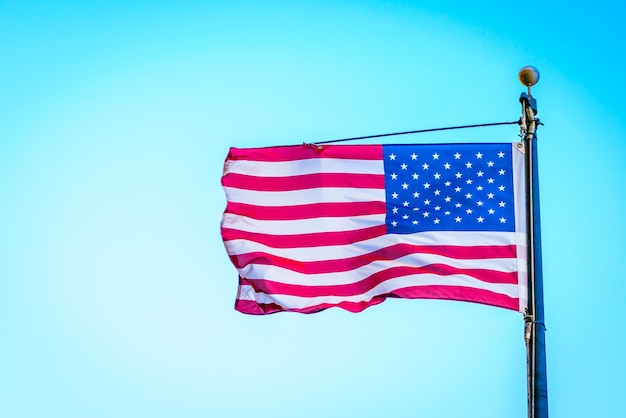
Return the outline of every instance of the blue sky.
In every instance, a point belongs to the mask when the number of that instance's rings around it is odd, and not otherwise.
[[[624,337],[626,278],[619,263],[626,247],[626,142],[626,89],[622,73],[625,6],[600,0],[591,6],[560,1],[520,6],[512,2],[309,1],[291,2],[0,2],[0,394],[1,417],[348,417],[526,417],[526,376],[522,318],[517,312],[460,302],[391,300],[355,315],[335,308],[315,315],[282,314],[253,318],[233,311],[237,277],[222,245],[218,227],[226,202],[219,182],[228,147],[257,147],[455,125],[516,120],[520,115],[518,69],[531,63],[542,72],[534,91],[541,121],[539,149],[550,412],[552,417],[623,417],[626,412],[626,341]],[[516,125],[397,138],[394,142],[517,141]]]

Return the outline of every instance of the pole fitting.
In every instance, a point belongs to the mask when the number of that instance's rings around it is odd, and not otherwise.
[[[534,316],[532,315],[527,314],[524,318],[525,323],[524,332],[524,339],[526,346],[528,346],[530,342],[532,334],[532,326],[534,323]]]
[[[303,147],[308,147],[312,148],[317,152],[321,152],[323,148],[321,145],[314,143],[308,143],[304,142],[302,143]]]

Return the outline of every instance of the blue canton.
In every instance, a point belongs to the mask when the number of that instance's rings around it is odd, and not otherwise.
[[[513,181],[511,144],[444,144],[440,145],[383,145],[386,198],[386,223],[388,233],[413,233],[423,231],[515,231]]]

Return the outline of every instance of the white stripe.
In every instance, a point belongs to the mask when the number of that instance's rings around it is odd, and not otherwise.
[[[348,218],[322,218],[309,219],[305,221],[299,220],[295,221],[271,220],[258,220],[239,215],[225,213],[223,216],[222,227],[229,228],[250,232],[277,235],[306,234],[310,233],[333,232],[337,232],[355,230],[384,224],[385,218],[385,214],[380,214],[356,216]]]
[[[442,284],[440,276],[425,274],[418,274],[388,280],[362,294],[350,296],[333,296],[305,297],[286,295],[256,293],[252,287],[247,285],[239,291],[240,298],[252,298],[243,300],[254,300],[258,303],[275,303],[281,306],[293,309],[300,309],[325,303],[330,304],[337,304],[341,302],[367,302],[376,296],[392,292],[399,289],[411,286],[427,286],[431,285],[450,286],[458,286],[489,291],[514,298],[518,297],[518,285],[486,283],[468,276],[458,275],[446,277],[446,282]]]
[[[359,160],[345,159],[316,158],[312,159],[282,162],[266,162],[239,160],[227,161],[225,174],[235,173],[263,177],[285,177],[309,174],[322,173],[374,174],[384,174],[384,165],[382,160]]]
[[[290,191],[262,191],[248,190],[231,187],[224,187],[228,201],[242,203],[258,205],[262,202],[262,206],[273,207],[312,204],[318,203],[359,202],[385,201],[385,189],[355,188],[336,188],[324,187]]]
[[[516,259],[459,260],[437,255],[425,254],[412,254],[392,260],[376,260],[364,266],[345,271],[330,273],[304,274],[292,271],[288,269],[272,265],[252,264],[238,270],[241,276],[251,280],[258,279],[265,279],[281,283],[308,286],[335,285],[344,285],[358,282],[384,270],[396,267],[421,267],[437,263],[446,264],[456,268],[467,269],[486,269],[501,272],[516,272]],[[448,276],[438,276],[440,281],[445,283]]]
[[[249,285],[240,285],[238,289],[238,292],[237,299],[241,300],[245,300],[256,301],[257,299],[256,294],[253,288]]]

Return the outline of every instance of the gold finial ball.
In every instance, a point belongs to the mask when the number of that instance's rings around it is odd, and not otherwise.
[[[530,87],[535,85],[539,80],[540,76],[539,72],[535,67],[531,66],[525,66],[519,71],[518,76],[520,82],[525,86]]]

